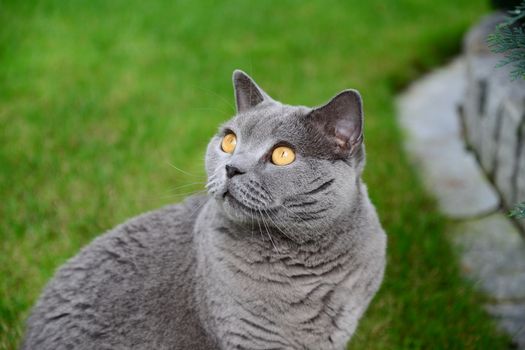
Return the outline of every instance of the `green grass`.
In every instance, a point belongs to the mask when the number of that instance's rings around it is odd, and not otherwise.
[[[203,157],[207,142],[219,124],[234,113],[230,76],[234,68],[246,69],[272,96],[291,104],[321,104],[343,88],[359,88],[365,101],[368,162],[365,177],[389,237],[388,264],[385,282],[354,337],[351,349],[504,349],[506,344],[479,306],[480,298],[459,278],[458,267],[443,232],[447,223],[436,211],[402,152],[400,134],[394,118],[393,99],[398,89],[423,72],[458,51],[463,31],[487,10],[485,5],[476,1],[376,0],[344,2],[326,1],[124,1],[80,0],[27,2],[0,0],[0,211],[0,349],[16,349],[28,311],[54,270],[94,237],[131,216],[181,199],[185,193],[201,189],[204,180]],[[186,175],[170,167],[169,162],[193,175]]]

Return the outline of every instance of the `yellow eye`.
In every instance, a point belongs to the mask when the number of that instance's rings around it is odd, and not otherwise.
[[[236,142],[237,142],[235,134],[231,133],[229,133],[223,137],[221,145],[222,150],[227,153],[233,153],[236,147]]]
[[[272,162],[276,165],[287,165],[291,163],[295,160],[295,152],[290,148],[285,146],[281,146],[276,148],[275,148],[272,154]]]

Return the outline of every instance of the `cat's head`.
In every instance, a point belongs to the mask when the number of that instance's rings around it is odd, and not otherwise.
[[[209,143],[206,158],[206,169],[208,176],[208,190],[227,217],[236,222],[275,228],[284,235],[298,242],[314,238],[316,232],[323,232],[341,215],[349,212],[358,195],[359,180],[364,164],[362,99],[356,90],[344,90],[321,107],[313,108],[281,104],[271,98],[247,75],[241,71],[235,71],[233,75],[237,115],[220,127],[218,132]]]

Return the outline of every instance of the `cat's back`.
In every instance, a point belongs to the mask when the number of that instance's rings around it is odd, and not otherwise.
[[[196,216],[208,197],[190,197],[185,202],[144,214],[132,219],[99,237],[59,269],[45,290],[29,318],[23,349],[187,349],[205,349],[209,346],[197,319],[192,296],[194,263],[193,238],[193,229]]]

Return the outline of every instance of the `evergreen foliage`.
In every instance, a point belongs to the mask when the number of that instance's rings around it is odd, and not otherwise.
[[[508,20],[498,25],[495,30],[488,38],[488,44],[492,51],[496,53],[503,53],[505,57],[498,66],[503,66],[509,64],[513,64],[515,69],[510,72],[512,80],[520,78],[525,79],[525,0],[523,0],[520,5],[516,6],[514,10],[509,11],[510,16]],[[510,217],[519,218],[525,218],[525,201],[516,205],[510,212]]]
[[[511,217],[520,218],[525,218],[525,201],[515,206],[515,208],[511,210],[510,215]]]
[[[492,51],[496,53],[504,53],[504,58],[498,66],[503,66],[511,63],[514,67],[510,74],[512,79],[516,79],[520,78],[525,79],[525,0],[513,10],[509,12],[510,16],[508,20],[498,25],[493,33],[488,38],[488,44]]]

